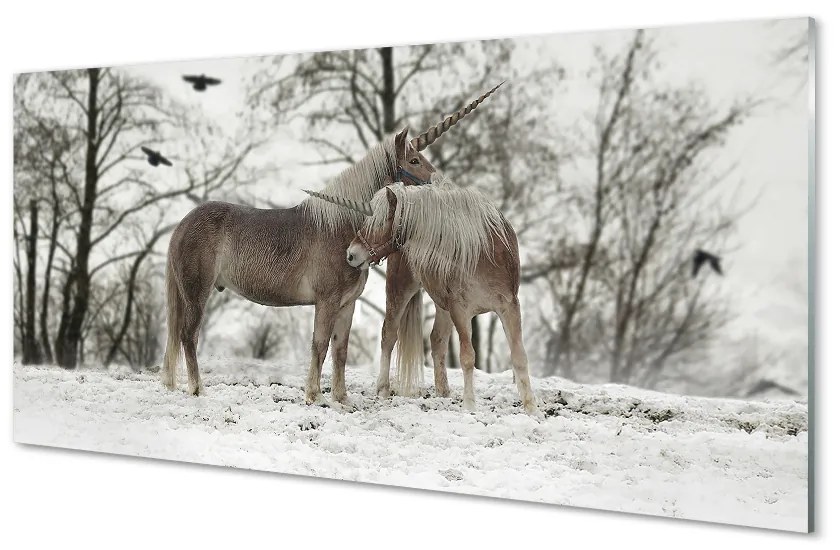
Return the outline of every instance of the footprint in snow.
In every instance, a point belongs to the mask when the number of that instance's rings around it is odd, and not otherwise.
[[[460,471],[453,469],[448,469],[444,470],[440,470],[439,473],[445,478],[450,481],[460,481],[464,479],[463,475]]]

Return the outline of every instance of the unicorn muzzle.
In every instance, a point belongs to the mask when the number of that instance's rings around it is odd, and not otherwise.
[[[367,252],[361,246],[355,245],[351,245],[346,252],[346,259],[348,264],[352,267],[360,269],[367,269],[369,266],[369,262],[370,258]]]

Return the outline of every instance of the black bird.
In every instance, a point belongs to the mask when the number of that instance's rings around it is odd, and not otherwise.
[[[152,150],[144,146],[141,146],[141,150],[147,155],[147,160],[149,164],[156,167],[161,164],[168,166],[172,166],[172,163],[165,157],[157,151]]]
[[[185,75],[182,77],[184,81],[191,83],[194,90],[201,92],[206,90],[208,86],[218,85],[221,84],[221,80],[216,78],[208,77],[203,74],[199,75]]]
[[[720,263],[720,257],[699,249],[694,252],[693,261],[692,276],[696,277],[700,269],[707,261],[713,270],[720,275],[723,275]]]

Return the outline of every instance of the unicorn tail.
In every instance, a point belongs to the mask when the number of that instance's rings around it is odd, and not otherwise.
[[[396,352],[398,368],[395,382],[397,394],[404,396],[418,396],[423,382],[423,374],[424,358],[422,324],[422,291],[418,291],[409,301],[399,326]]]

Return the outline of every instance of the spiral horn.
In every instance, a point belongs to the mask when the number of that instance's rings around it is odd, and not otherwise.
[[[412,147],[419,152],[423,150],[430,145],[436,140],[445,132],[459,121],[464,118],[471,112],[477,108],[479,104],[496,91],[496,90],[506,82],[503,81],[492,89],[481,96],[457,112],[450,115],[436,125],[431,127],[425,132],[412,139],[411,142]]]
[[[374,215],[370,204],[340,197],[334,197],[310,190],[304,190],[304,192],[312,196],[323,200],[361,213],[367,216]]]

